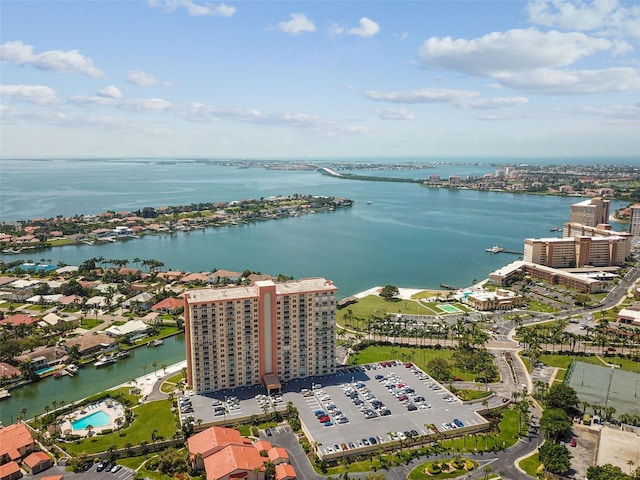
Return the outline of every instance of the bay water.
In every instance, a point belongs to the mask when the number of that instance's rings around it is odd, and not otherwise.
[[[346,180],[326,176],[314,171],[272,170],[171,159],[51,160],[2,160],[0,166],[0,222],[98,213],[110,210],[118,212],[169,205],[240,200],[299,193],[353,198],[354,207],[284,219],[150,237],[100,245],[75,245],[26,254],[0,256],[5,261],[21,260],[78,265],[91,256],[112,259],[155,259],[164,263],[164,268],[195,272],[222,269],[291,275],[296,278],[322,276],[336,282],[340,299],[375,286],[388,284],[414,288],[440,288],[441,284],[464,287],[519,257],[515,255],[486,253],[485,249],[498,244],[509,250],[522,251],[524,238],[558,236],[549,229],[568,221],[570,206],[581,198],[422,187],[418,184]],[[80,376],[58,380],[48,379],[11,393],[13,397],[0,403],[0,417],[5,425],[15,419],[23,406],[28,408],[27,417],[40,412],[53,398],[69,402],[140,375],[139,359],[149,365],[151,352],[139,352],[127,362],[118,363],[109,370],[82,371]],[[428,169],[392,170],[387,175],[425,179],[435,172],[445,179],[450,175],[481,176],[499,168],[495,163],[447,163]],[[167,354],[159,362],[184,360],[184,344],[176,340],[163,347]],[[623,202],[614,202],[612,210],[623,206]]]

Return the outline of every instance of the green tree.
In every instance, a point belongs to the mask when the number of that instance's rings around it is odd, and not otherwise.
[[[572,424],[571,419],[564,410],[557,408],[553,408],[547,409],[542,413],[540,420],[540,428],[544,433],[545,437],[556,441],[558,437],[568,431]]]
[[[399,288],[393,285],[385,285],[381,290],[379,295],[387,301],[389,301],[395,297],[399,294]]]
[[[426,366],[426,370],[437,380],[441,382],[445,382],[449,381],[452,377],[451,368],[448,361],[442,358],[436,357],[429,361]]]
[[[631,476],[625,474],[620,467],[609,464],[594,466],[590,466],[587,471],[587,477],[591,480],[631,480]]]
[[[561,444],[547,442],[539,448],[539,456],[540,460],[544,465],[546,471],[560,475],[564,475],[570,471],[570,460],[572,456],[567,447]],[[593,478],[589,476],[588,478]]]
[[[576,410],[579,404],[579,400],[576,391],[571,387],[562,383],[557,383],[548,388],[545,398],[545,403],[547,408],[558,408],[563,410],[569,414],[572,410]]]

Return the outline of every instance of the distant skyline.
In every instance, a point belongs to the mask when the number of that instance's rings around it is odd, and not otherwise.
[[[571,157],[640,156],[640,2],[615,0],[451,1],[237,1],[214,2],[189,0],[109,1],[0,1],[0,154],[5,157],[184,157],[292,159],[381,156],[446,157],[456,156]]]

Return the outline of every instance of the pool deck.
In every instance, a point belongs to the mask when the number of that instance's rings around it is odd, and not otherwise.
[[[110,421],[106,425],[100,426],[93,426],[91,432],[95,434],[107,429],[111,429],[115,430],[117,428],[116,423],[116,418],[122,418],[124,423],[125,410],[123,405],[113,399],[103,400],[94,404],[87,405],[73,412],[65,418],[61,425],[61,429],[64,434],[80,435],[85,437],[89,435],[89,429],[73,429],[72,422],[99,411],[103,412],[109,416]]]

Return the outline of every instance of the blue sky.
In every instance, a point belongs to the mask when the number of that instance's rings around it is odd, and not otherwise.
[[[640,154],[640,3],[611,0],[581,1],[310,1],[208,2],[187,0],[111,1],[0,1],[0,106],[1,110],[0,153],[6,157],[134,157],[293,158],[395,156],[434,158],[454,156],[624,156]]]

